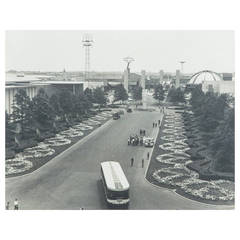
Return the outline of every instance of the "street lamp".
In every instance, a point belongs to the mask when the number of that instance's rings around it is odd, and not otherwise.
[[[186,63],[186,61],[182,61],[178,62],[181,64],[181,70],[182,74],[184,70],[183,66],[184,68],[184,63]]]

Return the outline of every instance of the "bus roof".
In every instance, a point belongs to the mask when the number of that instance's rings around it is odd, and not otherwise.
[[[129,184],[127,179],[119,163],[120,162],[109,161],[107,162],[102,162],[101,164],[102,170],[104,174],[106,184],[109,190],[118,191],[128,190],[129,188]]]

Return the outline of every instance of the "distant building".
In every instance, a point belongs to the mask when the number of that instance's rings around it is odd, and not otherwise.
[[[64,81],[53,81],[50,77],[48,81],[45,78],[45,81],[40,80],[37,76],[25,75],[26,76],[20,78],[7,77],[8,81],[6,81],[5,88],[5,109],[10,115],[12,112],[12,108],[14,101],[15,94],[17,93],[19,89],[24,89],[29,97],[31,99],[37,95],[39,88],[43,88],[49,97],[53,94],[58,92],[63,89],[69,90],[73,92],[73,94],[79,94],[83,92],[83,84],[82,82]]]
[[[202,84],[202,91],[206,93],[207,92],[214,92],[220,94],[228,94],[234,96],[235,96],[235,82],[233,81],[204,81]]]
[[[231,73],[222,73],[222,79],[225,81],[233,81],[233,74]]]

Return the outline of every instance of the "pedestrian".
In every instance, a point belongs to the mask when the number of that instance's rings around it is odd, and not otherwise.
[[[142,168],[144,168],[144,159],[142,159]]]
[[[146,134],[146,130],[144,130],[144,137]]]
[[[139,143],[139,138],[136,134],[136,145],[140,144]]]
[[[158,120],[158,125],[160,125],[160,120]]]
[[[157,127],[157,121],[155,124],[155,127]]]
[[[153,121],[153,129],[155,127],[155,123]]]
[[[131,161],[131,168],[133,166],[134,162],[134,158],[132,156]]]
[[[14,210],[18,210],[19,209],[19,205],[17,197],[14,202]]]
[[[128,138],[128,145],[130,145],[130,138]]]
[[[140,129],[140,135],[142,135],[142,129]]]
[[[150,156],[149,152],[148,151],[147,156],[148,161]]]
[[[6,210],[9,210],[10,206],[10,202],[8,201],[6,205]]]

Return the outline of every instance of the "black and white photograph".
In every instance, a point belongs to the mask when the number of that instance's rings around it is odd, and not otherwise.
[[[113,209],[144,210],[234,209],[234,125],[235,103],[234,85],[235,81],[234,60],[234,31],[75,31],[6,31],[6,79],[5,83],[6,137],[5,173],[6,179],[6,209],[29,210],[90,210]]]
[[[29,0],[9,0],[0,2],[0,49],[1,129],[2,137],[0,143],[2,162],[0,166],[0,238],[11,240],[75,239],[98,240],[155,240],[159,239],[176,240],[215,240],[238,239],[239,205],[239,112],[239,44],[240,40],[239,13],[237,1],[145,0],[98,1],[54,0],[33,1]]]

